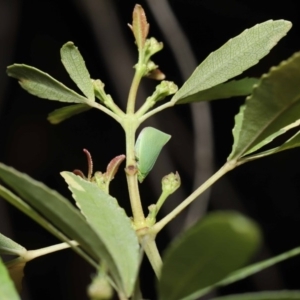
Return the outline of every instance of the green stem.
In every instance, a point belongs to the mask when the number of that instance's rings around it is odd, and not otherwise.
[[[145,120],[159,112],[167,108],[174,106],[174,103],[170,101],[166,103],[157,107],[140,117],[139,120],[140,123],[144,122]]]
[[[120,107],[116,105],[115,102],[111,101],[108,103],[106,103],[107,107],[113,112],[120,117],[126,116],[125,115],[125,113],[119,108]]]
[[[125,131],[126,137],[126,175],[129,194],[131,206],[135,227],[139,228],[143,227],[145,223],[145,218],[141,202],[137,177],[137,166],[135,156],[135,152],[134,148],[135,142],[135,134],[137,126],[135,115],[127,118],[124,122],[123,126]]]
[[[52,253],[58,251],[70,248],[71,247],[78,246],[78,243],[75,241],[70,241],[67,243],[62,243],[39,249],[26,251],[23,255],[17,258],[7,262],[6,265],[8,267],[15,265],[15,264],[24,263],[24,264],[38,257]]]
[[[200,195],[225,174],[236,167],[236,163],[234,162],[227,162],[224,166],[220,168],[217,172],[206,181],[189,196],[171,212],[161,220],[154,225],[151,230],[156,233],[160,231],[173,219],[184,209],[191,203]]]
[[[127,175],[127,181],[129,192],[129,194],[133,216],[133,220],[135,225],[137,229],[143,227],[145,223],[145,219],[143,209],[141,203],[140,197],[138,184],[137,181],[137,175],[131,176],[132,175]]]
[[[143,76],[143,73],[139,63],[136,66],[136,68],[134,76],[129,93],[128,98],[127,106],[127,110],[126,111],[127,115],[131,115],[134,114],[135,110],[135,105],[137,94],[138,88],[140,83]]]
[[[65,243],[62,243],[39,249],[35,250],[30,250],[26,252],[23,256],[24,260],[27,262],[41,256],[45,255],[58,251],[62,250],[67,249],[73,246],[78,246],[78,243],[75,241],[70,241],[69,244]]]
[[[165,201],[170,195],[169,191],[162,191],[162,192],[156,204],[156,212],[157,214],[164,203]]]
[[[89,102],[88,105],[95,108],[100,110],[108,115],[114,119],[119,123],[123,122],[122,121],[122,118],[104,106],[96,102]]]
[[[160,276],[161,269],[162,267],[162,260],[156,245],[155,238],[156,235],[151,233],[145,235],[140,238],[140,242],[146,254],[155,273],[158,279]]]
[[[139,191],[137,175],[137,165],[135,157],[135,133],[140,123],[138,121],[137,117],[134,115],[135,111],[135,105],[137,94],[138,88],[144,73],[143,66],[143,55],[139,50],[139,59],[137,64],[135,67],[135,72],[130,89],[128,97],[127,105],[126,114],[122,121],[122,125],[125,131],[126,137],[126,174],[130,200],[133,216],[133,220],[135,225],[137,229],[143,227],[145,223],[145,218],[141,202]]]

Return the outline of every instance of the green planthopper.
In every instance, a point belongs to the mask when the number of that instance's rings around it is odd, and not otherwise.
[[[138,173],[138,179],[140,183],[144,180],[153,167],[163,147],[170,139],[171,135],[167,134],[152,127],[145,127],[140,133],[137,139],[135,146],[135,153],[137,161]]]

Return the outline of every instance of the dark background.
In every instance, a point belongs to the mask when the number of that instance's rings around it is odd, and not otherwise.
[[[70,194],[59,174],[60,171],[78,168],[86,172],[87,165],[82,149],[87,148],[92,154],[96,170],[104,171],[109,160],[125,151],[123,129],[104,113],[93,110],[75,117],[56,126],[49,124],[46,118],[48,113],[62,105],[57,102],[44,100],[33,97],[20,88],[16,80],[9,79],[5,73],[6,66],[16,62],[35,66],[75,89],[60,61],[59,50],[66,41],[72,41],[79,47],[93,79],[100,78],[106,85],[106,89],[120,106],[124,108],[136,57],[136,50],[131,32],[126,24],[130,22],[134,0],[0,0],[0,161],[27,173],[70,198]],[[259,76],[300,49],[299,34],[300,30],[299,15],[295,1],[273,2],[271,6],[262,1],[180,0],[151,0],[139,2],[146,11],[150,25],[150,35],[164,41],[165,49],[153,58],[169,79],[181,85],[185,77],[170,46],[174,39],[179,51],[189,42],[194,55],[180,55],[184,65],[191,67],[195,61],[198,65],[208,54],[245,29],[269,19],[285,19],[293,22],[293,28],[272,52],[258,64],[242,75]],[[209,196],[208,209],[233,209],[243,212],[257,221],[261,225],[265,240],[261,251],[255,259],[262,259],[280,253],[299,245],[300,209],[300,149],[295,149],[239,167],[216,183]],[[244,99],[218,100],[205,106],[180,106],[162,113],[148,122],[172,134],[172,139],[154,168],[153,173],[143,184],[141,192],[144,199],[144,208],[154,202],[159,192],[161,176],[176,170],[180,171],[183,181],[182,187],[166,206],[165,213],[193,189],[197,183],[208,177],[212,170],[217,170],[225,161],[231,150],[233,119]],[[93,270],[75,254],[68,250],[34,260],[25,268],[25,274],[23,299],[86,299],[85,290]],[[220,294],[258,290],[299,289],[300,258],[293,258],[246,280],[221,290]],[[0,230],[30,250],[59,242],[23,214],[0,200]],[[189,213],[185,213],[171,224],[158,238],[159,248],[163,251],[170,239],[182,228]],[[128,199],[124,177],[120,171],[112,185],[112,193],[129,213]],[[187,41],[180,40],[180,32],[176,31],[167,17],[160,18],[162,25],[156,25],[154,8],[160,11],[161,3],[169,4],[169,10],[177,20]],[[146,261],[143,265],[141,280],[145,298],[156,299],[153,289],[154,277]],[[152,93],[156,83],[146,79],[141,88],[139,102]],[[193,220],[200,216],[200,211],[206,209],[206,197],[203,198],[198,217],[192,216]],[[192,140],[198,132],[204,133],[200,136],[201,146]],[[171,34],[166,37],[162,26],[171,26]],[[200,109],[199,115],[194,112]]]

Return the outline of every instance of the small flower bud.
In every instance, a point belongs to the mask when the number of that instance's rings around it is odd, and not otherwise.
[[[163,73],[158,69],[157,68],[147,74],[146,77],[152,79],[158,80],[162,80],[166,78],[164,77],[166,77],[164,73]]]
[[[107,279],[103,276],[100,275],[100,276],[94,278],[93,282],[91,284],[88,288],[88,295],[91,299],[96,300],[107,300],[112,298],[113,294],[113,290]]]
[[[158,64],[157,66],[153,61],[149,60],[148,64],[147,62],[146,70],[147,74],[158,68]]]
[[[160,51],[163,49],[163,44],[162,42],[158,42],[155,38],[151,37],[152,38],[147,39],[145,43],[145,53],[147,58],[150,59],[151,56]]]
[[[148,226],[153,226],[155,224],[156,220],[157,210],[157,206],[154,204],[152,204],[148,207],[149,213],[146,219],[146,222]]]
[[[170,81],[168,81],[163,80],[160,84],[156,86],[156,89],[153,95],[153,97],[155,100],[155,102],[162,100],[166,97],[170,95],[174,94],[177,92],[178,88],[176,84]]]
[[[110,95],[106,94],[104,89],[105,85],[101,80],[97,79],[92,81],[96,98],[98,98],[99,99],[102,104],[103,102],[106,106],[110,105],[108,104],[113,102],[113,101]]]
[[[174,193],[180,186],[181,184],[181,180],[179,175],[177,171],[174,175],[174,173],[171,173],[167,175],[162,178],[162,188],[163,192],[167,192],[170,194]]]
[[[93,177],[92,178],[92,182],[96,183],[99,188],[104,191],[106,191],[107,182],[106,178],[106,174],[99,171],[98,171],[96,172],[95,172]]]

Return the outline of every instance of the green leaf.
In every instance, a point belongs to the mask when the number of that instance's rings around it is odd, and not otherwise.
[[[97,261],[101,258],[107,263],[115,281],[120,284],[119,273],[110,254],[98,235],[86,221],[75,207],[66,199],[54,190],[52,190],[43,184],[31,178],[27,175],[19,172],[12,168],[4,165],[0,162],[0,178],[23,198],[27,201],[29,205],[39,213],[45,216],[50,221],[70,239],[76,240],[80,245],[84,251]]]
[[[239,160],[242,162],[245,162],[264,157],[273,154],[286,150],[291,149],[296,147],[300,147],[300,131],[297,132],[297,133],[293,135],[293,136],[280,146],[261,152],[257,154],[253,154],[245,157]],[[297,121],[283,128],[274,134],[273,136],[277,136],[283,134],[287,131],[295,127],[300,125],[300,120]],[[273,138],[272,137],[271,135],[268,139],[269,139]]]
[[[255,25],[253,28],[247,29],[239,35],[231,39],[216,51],[211,53],[196,69],[190,77],[173,97],[171,101],[174,103],[182,99],[222,83],[240,74],[245,70],[256,64],[262,58],[269,53],[270,49],[274,47],[281,38],[288,32],[292,25],[291,22],[283,20],[270,20],[263,23]]]
[[[23,88],[28,92],[38,97],[50,100],[55,100],[63,102],[78,103],[88,103],[88,99],[78,94],[74,91],[70,89],[49,75],[34,67],[23,64],[15,64],[7,67],[7,74],[12,77],[18,79],[21,86]]]
[[[273,67],[268,74],[262,76],[260,83],[253,89],[253,93],[247,99],[244,107],[236,118],[236,122],[234,130],[234,141],[233,148],[228,160],[237,160],[241,157],[257,150],[271,141],[277,136],[281,134],[286,126],[290,125],[299,119],[300,113],[300,91],[299,87],[300,75],[300,52],[295,54],[286,61],[282,62],[278,67]]]
[[[254,85],[258,83],[260,79],[252,78],[244,78],[240,80],[234,80],[221,84],[215,86],[210,88],[191,95],[176,102],[176,104],[182,104],[194,102],[209,101],[219,99],[223,99],[240,96],[246,96],[251,94]]]
[[[300,146],[300,131],[298,131],[298,132],[283,144],[280,146],[272,150],[277,153],[278,152],[286,150],[293,148],[298,147]]]
[[[7,189],[1,185],[0,186],[0,196],[32,219],[55,236],[62,241],[67,243],[69,242],[69,238],[67,237],[61,232],[51,224],[43,217],[38,213],[34,210],[26,203],[20,198]],[[70,245],[74,251],[80,255],[89,262],[89,257],[83,252],[81,248],[72,246],[72,244],[70,244]]]
[[[2,261],[0,257],[0,299],[3,300],[20,300],[20,298],[17,292],[11,279],[10,278],[7,270],[2,262]]]
[[[66,106],[55,110],[48,115],[48,121],[53,124],[58,124],[63,121],[75,115],[79,114],[88,110],[92,108],[91,107],[85,104],[76,104],[74,105]]]
[[[196,298],[187,298],[188,296],[217,282],[218,282],[232,272],[245,264],[257,249],[261,239],[260,232],[257,226],[254,222],[238,213],[234,212],[225,212],[220,211],[209,214],[194,226],[184,233],[180,238],[176,239],[166,251],[163,259],[164,263],[158,288],[161,300],[196,299]]]
[[[222,280],[204,289],[201,289],[196,292],[188,297],[184,298],[186,300],[192,300],[202,296],[219,287],[226,286],[233,283],[248,277],[261,271],[278,263],[293,257],[300,255],[300,247],[298,247],[293,249],[271,258],[248,266],[233,272],[228,276]]]
[[[87,69],[84,61],[77,47],[71,42],[66,42],[61,49],[60,54],[61,52],[61,58],[62,62],[70,76],[72,80],[76,83],[78,87],[83,93],[91,102],[95,100],[94,90],[90,75]]]
[[[300,291],[296,290],[295,291],[291,290],[283,290],[281,291],[268,291],[252,293],[237,294],[214,298],[211,300],[300,300]]]
[[[6,262],[5,265],[9,273],[11,279],[14,283],[16,289],[20,294],[22,290],[22,283],[24,275],[24,269],[26,265],[26,261],[22,258],[17,258],[19,259],[16,259]]]
[[[27,252],[27,250],[22,246],[15,242],[9,238],[0,233],[0,254],[15,255],[21,256],[23,254]]]
[[[132,294],[139,267],[139,246],[137,237],[133,229],[130,221],[125,212],[118,204],[116,199],[101,190],[95,183],[89,182],[70,172],[62,172],[61,174],[66,181],[73,194],[74,199],[89,223],[98,234],[112,256],[122,280],[125,293],[128,297]]]

